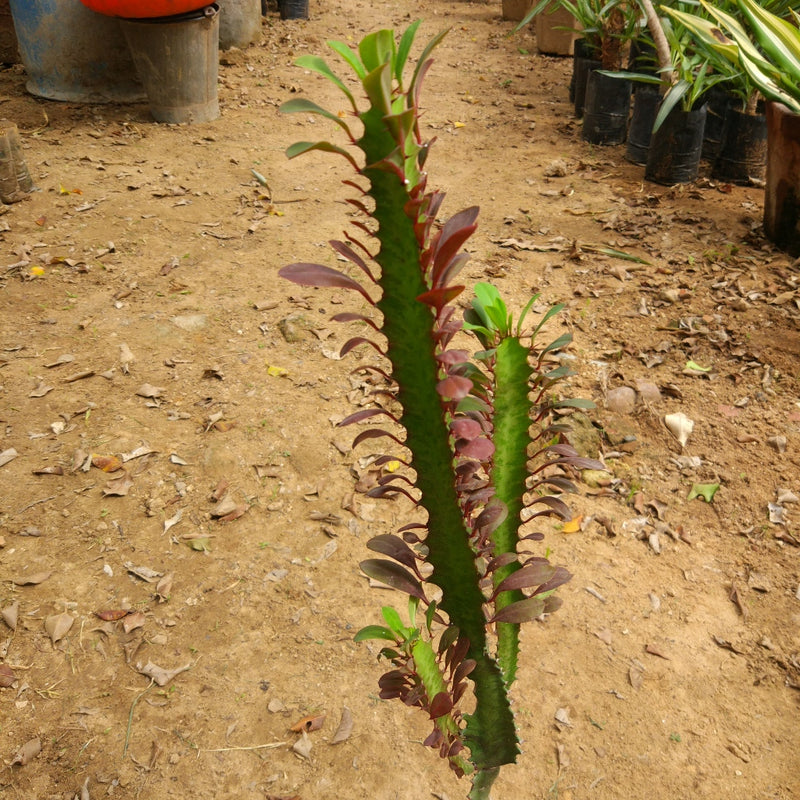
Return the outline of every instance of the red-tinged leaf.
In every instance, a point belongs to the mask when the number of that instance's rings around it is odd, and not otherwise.
[[[337,427],[343,427],[351,424],[358,423],[376,416],[387,416],[396,421],[396,418],[384,409],[378,408],[370,408],[368,409],[363,409],[348,416],[344,419],[337,423]]]
[[[554,488],[559,489],[563,492],[574,493],[578,490],[573,481],[560,476],[549,476],[543,478],[530,485],[530,489],[533,490],[541,486],[550,486]]]
[[[366,492],[366,496],[373,498],[380,498],[387,497],[391,498],[399,494],[406,496],[412,503],[416,504],[419,500],[416,498],[403,488],[392,484],[388,485],[380,485],[373,488]]]
[[[330,320],[338,322],[348,322],[357,321],[362,322],[373,328],[375,331],[380,332],[380,327],[370,318],[365,315],[353,312],[343,312],[332,316]]]
[[[547,505],[550,509],[550,513],[554,513],[566,521],[572,520],[572,512],[568,505],[557,497],[551,496],[543,496],[541,497],[536,497],[530,502],[525,505],[529,508],[538,505]]]
[[[563,605],[563,601],[561,597],[557,595],[549,595],[545,600],[545,613],[553,613],[559,609]]]
[[[430,703],[429,712],[431,719],[436,719],[450,713],[453,708],[453,702],[450,694],[446,691],[442,691],[435,695]]]
[[[323,715],[311,715],[303,717],[291,726],[291,731],[298,733],[303,732],[313,732],[322,728],[327,715],[321,714]]]
[[[462,284],[462,286],[451,286],[432,289],[419,295],[416,299],[421,302],[436,309],[438,313],[449,303],[462,293],[465,288]]]
[[[538,587],[544,584],[555,576],[557,568],[547,563],[536,562],[523,567],[515,571],[501,582],[496,588],[495,593],[518,590],[518,589]]]
[[[500,500],[496,498],[490,501],[476,519],[474,525],[477,530],[487,530],[490,532],[496,529],[499,524],[505,520],[508,514],[508,507]]]
[[[368,559],[361,562],[360,566],[365,575],[381,583],[427,602],[423,591],[420,582],[403,567],[393,562],[380,559]]]
[[[341,241],[335,240],[331,240],[329,243],[334,250],[345,258],[353,263],[361,269],[371,280],[375,281],[375,277],[364,260],[347,244]]]
[[[487,573],[490,573],[502,567],[518,561],[518,557],[516,553],[511,552],[507,552],[491,560],[487,566]]]
[[[457,450],[458,455],[484,462],[489,460],[494,455],[495,447],[492,441],[484,437],[480,437],[467,442],[462,446],[458,443]]]
[[[340,350],[339,357],[343,357],[348,353],[357,347],[365,344],[370,346],[374,349],[381,355],[385,355],[385,352],[381,349],[379,345],[371,340],[364,337],[357,336],[352,338],[345,343]]]
[[[432,275],[433,285],[442,285],[441,277],[443,273],[459,255],[459,251],[475,230],[477,226],[473,225],[462,227],[446,237],[445,233],[447,228],[447,223],[442,230],[442,235],[436,245],[433,254],[433,266]]]
[[[559,455],[573,457],[579,456],[578,451],[573,446],[566,443],[559,443],[548,446],[545,450],[549,453],[553,453]]]
[[[572,575],[566,568],[558,566],[553,577],[537,589],[536,595],[551,591],[567,582],[571,579]]]
[[[434,281],[434,288],[448,285],[458,274],[470,259],[469,253],[463,252],[452,258],[446,268],[437,275]]]
[[[458,684],[468,676],[475,668],[477,664],[474,659],[464,659],[456,668],[453,674],[453,683]]]
[[[367,543],[368,549],[389,557],[418,573],[417,563],[418,559],[413,550],[400,538],[392,534],[381,534],[370,539]]]
[[[459,417],[451,421],[450,425],[450,429],[454,436],[459,439],[475,439],[483,433],[483,428],[477,421],[467,417]]]
[[[386,430],[370,427],[358,434],[353,441],[352,446],[354,448],[365,440],[375,438],[387,437],[392,439],[400,444],[403,444],[396,437]]]
[[[116,621],[121,619],[131,613],[130,610],[123,609],[99,611],[94,612],[95,616],[105,621]]]
[[[434,256],[436,261],[443,257],[449,252],[455,254],[474,231],[477,226],[476,223],[480,209],[475,205],[462,210],[451,216],[443,226],[434,246]]]
[[[438,383],[436,389],[439,395],[445,399],[458,401],[467,396],[472,388],[473,384],[470,379],[455,375],[457,376],[449,376]]]
[[[502,622],[507,623],[519,624],[536,619],[544,613],[545,607],[545,601],[536,596],[507,605],[492,618],[491,622],[498,623]]]
[[[353,290],[358,292],[373,306],[374,302],[366,291],[359,283],[340,272],[327,266],[313,263],[300,262],[288,265],[279,270],[279,276],[299,285],[338,288]]]
[[[448,349],[438,354],[436,357],[439,362],[445,365],[451,366],[468,362],[470,358],[469,352],[465,350],[455,349]]]

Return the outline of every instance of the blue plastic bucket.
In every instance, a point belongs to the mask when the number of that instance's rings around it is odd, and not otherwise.
[[[30,93],[48,99],[92,103],[137,101],[145,98],[143,87],[138,78],[118,20],[95,13],[76,0],[9,0],[16,31],[20,54],[28,77],[26,88]]]

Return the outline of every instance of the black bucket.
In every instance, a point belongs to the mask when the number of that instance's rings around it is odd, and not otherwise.
[[[646,165],[653,128],[661,98],[657,89],[646,84],[640,86],[635,90],[633,98],[633,108],[631,116],[626,149],[626,158],[632,163],[640,165]]]
[[[574,104],[574,111],[577,118],[582,117],[583,113],[588,76],[591,71],[601,67],[601,62],[595,58],[596,52],[583,38],[575,41],[573,60],[573,70],[570,88],[570,99]]]
[[[708,106],[704,105],[686,112],[678,106],[673,108],[657,131],[652,134],[644,176],[646,180],[665,185],[691,182],[697,178],[702,151],[704,129]]]
[[[719,152],[713,167],[712,174],[714,178],[742,185],[750,183],[752,179],[763,180],[766,174],[767,132],[766,116],[762,114],[748,114],[729,107],[726,115]]]
[[[625,142],[630,107],[631,81],[610,77],[595,70],[588,75],[585,99],[582,135],[583,140],[593,144],[604,145],[617,145]]]
[[[279,11],[281,19],[287,20],[300,19],[309,19],[309,0],[278,0]]]

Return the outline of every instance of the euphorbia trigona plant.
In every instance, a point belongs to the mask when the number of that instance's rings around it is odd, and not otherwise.
[[[501,766],[516,761],[518,744],[508,691],[517,671],[519,624],[555,610],[561,602],[552,593],[571,576],[525,546],[542,538],[529,521],[549,514],[571,518],[565,503],[547,492],[571,490],[568,470],[600,464],[580,457],[563,439],[564,427],[553,420],[556,407],[588,405],[583,401],[558,399],[553,386],[570,372],[550,360],[553,352],[569,344],[568,333],[544,348],[534,342],[537,332],[558,307],[545,314],[535,331],[526,333],[522,326],[533,299],[515,324],[495,287],[479,283],[465,323],[456,318],[454,300],[466,288],[453,282],[468,256],[460,250],[476,228],[477,208],[463,209],[440,227],[435,223],[444,195],[428,190],[424,167],[430,143],[422,141],[419,125],[419,86],[431,63],[429,56],[444,34],[434,37],[426,46],[406,85],[404,72],[418,26],[414,22],[397,42],[391,30],[366,35],[355,52],[342,42],[328,42],[357,75],[369,104],[362,110],[353,94],[320,57],[304,56],[297,63],[330,79],[345,95],[362,130],[354,133],[351,122],[303,98],[287,102],[282,111],[319,114],[336,123],[363,157],[330,142],[300,142],[287,149],[290,158],[315,150],[343,155],[364,183],[345,181],[361,194],[350,202],[373,222],[356,222],[360,233],[332,243],[333,249],[363,273],[362,282],[321,264],[295,263],[279,273],[296,284],[354,289],[376,313],[341,313],[334,319],[368,325],[377,335],[372,343],[389,362],[383,376],[393,384],[396,412],[380,406],[352,413],[342,424],[367,423],[353,445],[384,437],[402,447],[404,469],[385,472],[372,496],[408,495],[414,506],[409,522],[396,533],[379,533],[367,546],[382,557],[361,562],[365,574],[410,595],[408,626],[393,607],[382,609],[385,623],[360,630],[357,639],[380,639],[386,644],[381,653],[393,666],[379,681],[382,696],[425,708],[435,727],[425,743],[438,749],[457,773],[472,778],[471,800],[486,798]],[[343,354],[370,340],[358,335],[343,345]],[[460,346],[459,335],[480,346],[474,356]],[[471,686],[472,712],[461,713],[462,698]],[[391,431],[371,424],[379,416],[390,420]],[[377,457],[378,466],[399,459],[394,454]]]

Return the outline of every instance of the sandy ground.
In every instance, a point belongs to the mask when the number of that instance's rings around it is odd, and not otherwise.
[[[340,101],[324,81],[292,65],[300,53],[323,54],[328,37],[355,43],[366,31],[422,18],[425,35],[449,27],[423,94],[425,132],[438,138],[429,163],[431,183],[447,191],[443,219],[468,204],[483,207],[465,278],[493,281],[522,307],[532,293],[567,306],[552,332],[573,331],[571,393],[595,399],[598,408],[576,424],[580,448],[604,459],[614,478],[599,487],[583,484],[572,505],[582,521],[576,533],[549,522],[542,528],[552,559],[573,571],[560,613],[527,626],[514,698],[524,753],[497,781],[495,798],[786,800],[800,796],[797,720],[800,679],[800,572],[796,526],[800,476],[798,285],[795,265],[760,238],[761,188],[724,186],[706,178],[675,189],[648,184],[619,148],[583,144],[567,98],[570,63],[537,55],[531,32],[511,38],[497,3],[319,0],[308,23],[266,17],[260,43],[222,56],[219,121],[195,126],[154,125],[145,105],[83,107],[26,96],[21,67],[0,72],[3,115],[19,125],[38,191],[0,216],[0,454],[0,515],[0,793],[11,798],[458,798],[467,791],[422,743],[429,725],[418,711],[377,699],[375,647],[352,642],[354,632],[402,597],[369,587],[358,569],[369,535],[396,529],[410,512],[401,502],[376,502],[359,493],[354,480],[368,451],[350,451],[351,432],[333,426],[366,398],[351,369],[373,357],[364,351],[339,362],[337,349],[350,333],[328,319],[355,302],[341,292],[301,289],[277,278],[279,267],[297,259],[337,264],[326,243],[350,222],[343,165],[320,154],[289,163],[282,153],[294,140],[335,136],[322,120],[278,114],[278,105],[299,93],[336,109]],[[695,422],[683,449],[663,422],[677,412]],[[306,715],[327,717],[306,742],[289,728]],[[713,502],[688,498],[694,484],[719,484]],[[344,742],[333,743],[343,712],[353,725]],[[626,406],[621,386],[635,390],[635,406]],[[604,255],[609,247],[642,260]],[[20,748],[38,738],[39,755]]]

